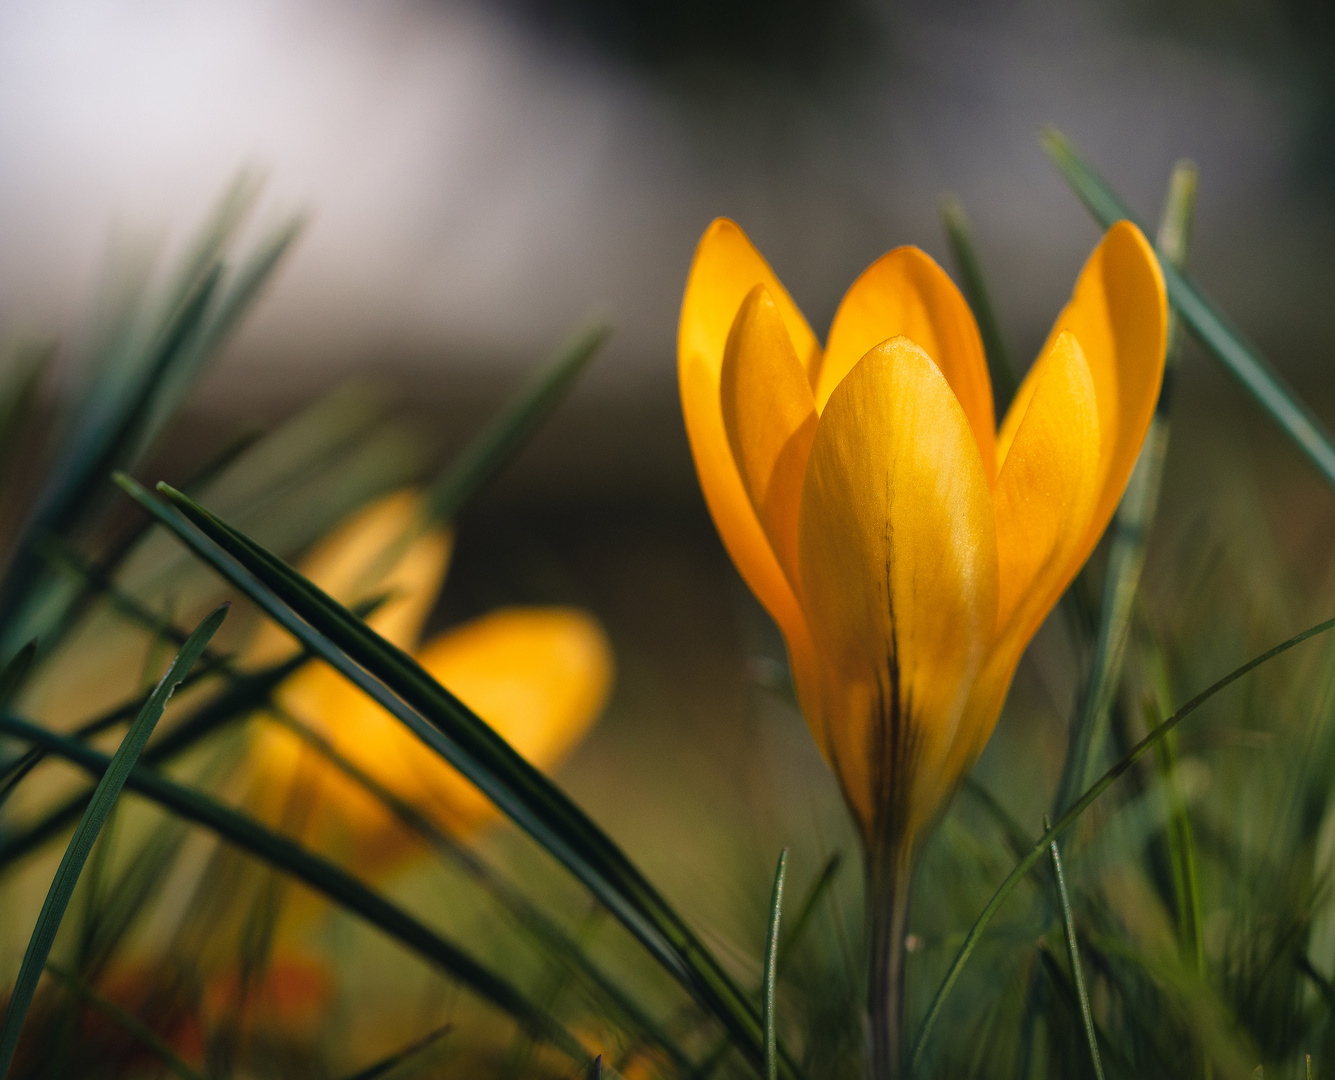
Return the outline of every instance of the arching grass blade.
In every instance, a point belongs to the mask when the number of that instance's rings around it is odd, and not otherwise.
[[[159,1058],[181,1080],[204,1080],[166,1042],[138,1019],[98,993],[75,975],[48,961],[45,969],[62,982],[76,995],[120,1027]]]
[[[265,549],[165,484],[158,487],[174,504],[166,507],[133,480],[120,474],[116,482],[190,548],[256,602],[271,617],[413,731],[415,735],[459,770],[507,815],[572,872],[645,947],[664,968],[727,1028],[756,1069],[764,1066],[763,1032],[758,1011],[691,929],[607,835],[549,779],[530,764],[418,664]],[[782,1073],[797,1076],[797,1066],[780,1050]]]
[[[588,1057],[575,1039],[549,1015],[529,1003],[516,989],[436,932],[330,862],[205,795],[140,766],[129,772],[125,786],[186,820],[204,826],[231,843],[292,876],[362,918],[430,962],[576,1061],[585,1062]],[[110,763],[106,755],[12,716],[0,715],[0,733],[25,739],[93,774],[105,773]]]
[[[0,672],[0,704],[8,702],[22,684],[31,667],[37,651],[37,644],[35,640],[27,643],[9,660]]]
[[[431,1047],[452,1030],[452,1025],[445,1024],[412,1043],[347,1077],[346,1080],[375,1080],[410,1060]]]
[[[234,683],[215,698],[205,703],[185,721],[160,735],[141,755],[143,763],[159,763],[170,759],[230,721],[264,704],[277,686],[310,658],[302,654],[260,671],[239,676]],[[0,839],[0,869],[33,850],[59,833],[78,817],[89,799],[88,793],[71,797],[19,832]],[[23,775],[42,760],[45,752],[37,746],[0,773],[0,778],[8,777],[0,786],[0,802]],[[76,739],[90,738],[135,714],[124,707],[118,707],[82,726],[73,733]],[[183,685],[193,683],[206,674],[202,663],[192,672]]]
[[[220,627],[229,608],[222,606],[209,615],[191,635],[130,727],[100,781],[58,867],[34,928],[0,1030],[0,1080],[8,1074],[21,1030],[57,932],[84,865],[101,830],[170,697]]]
[[[1099,778],[1069,810],[1036,843],[999,886],[968,933],[939,988],[921,1024],[911,1057],[910,1074],[915,1074],[921,1063],[928,1039],[941,1014],[945,1001],[991,920],[1018,884],[1049,851],[1049,845],[1068,830],[1102,794],[1183,720],[1218,693],[1259,666],[1294,647],[1335,627],[1334,617],[1299,633],[1232,671],[1188,701],[1134,747],[1119,761]]]
[[[974,315],[981,336],[990,377],[995,411],[998,417],[1003,417],[1018,387],[1019,382],[1000,324],[973,240],[972,230],[963,206],[958,197],[948,196],[940,201],[939,212],[959,275],[962,290]]]
[[[1083,1026],[1097,1080],[1104,1080],[1104,1072],[1095,1028],[1082,968],[1077,935],[1058,844],[1054,840],[1048,845],[1060,902],[1064,932],[1076,995],[1078,999]],[[1050,820],[1045,815],[1043,823],[1045,832],[1050,829]]]
[[[786,937],[779,946],[777,958],[777,971],[781,973],[800,942],[819,904],[835,881],[843,861],[842,853],[836,852],[829,857],[810,886]]]
[[[1335,451],[1330,434],[1264,356],[1238,331],[1192,281],[1164,259],[1160,260],[1170,301],[1200,342],[1225,365],[1330,483],[1335,484]],[[1099,174],[1077,153],[1062,133],[1048,127],[1039,138],[1062,175],[1093,216],[1105,229],[1121,219],[1136,220],[1126,205]]]
[[[777,1080],[778,1072],[775,1003],[778,951],[783,894],[789,848],[784,847],[778,859],[771,895],[769,923],[765,949],[762,1003],[762,1013],[765,1036],[765,1075],[768,1080]]]
[[[431,519],[451,521],[470,500],[513,456],[564,397],[586,365],[598,351],[611,333],[610,325],[597,324],[577,333],[552,361],[537,371],[490,422],[463,450],[427,492],[426,513]]]

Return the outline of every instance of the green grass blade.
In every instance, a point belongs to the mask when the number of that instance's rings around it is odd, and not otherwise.
[[[0,369],[7,373],[0,385],[0,481],[10,479],[10,469],[16,464],[20,449],[25,443],[34,407],[38,401],[43,382],[56,353],[55,345],[51,343],[30,343],[6,352],[0,362]]]
[[[836,851],[825,863],[810,887],[784,941],[780,944],[777,961],[777,971],[781,974],[794,953],[813,917],[820,902],[834,884],[842,865],[843,855]]]
[[[939,211],[947,238],[961,281],[962,290],[974,315],[982,341],[990,376],[995,412],[998,417],[1003,417],[1019,385],[1014,364],[1008,349],[973,240],[972,230],[962,204],[956,197],[950,196],[940,200]]]
[[[410,1044],[349,1076],[345,1080],[376,1080],[434,1046],[453,1029],[451,1024],[445,1024]]]
[[[1169,299],[1198,340],[1225,365],[1330,483],[1335,484],[1335,450],[1329,433],[1264,356],[1236,329],[1194,283],[1166,260],[1160,259]],[[1135,220],[1126,204],[1077,152],[1061,133],[1048,127],[1041,135],[1042,144],[1062,175],[1093,216],[1105,229],[1119,219]]]
[[[1104,1072],[1094,1022],[1084,978],[1074,920],[1058,845],[1055,840],[1048,845],[1059,897],[1066,945],[1083,1026],[1097,1080],[1104,1080]],[[1050,820],[1045,816],[1043,824],[1045,832],[1050,829]]]
[[[265,705],[276,687],[310,659],[310,653],[303,653],[262,670],[240,676],[221,694],[201,706],[183,722],[163,733],[144,751],[141,760],[147,764],[158,764],[172,759],[224,725]],[[77,795],[51,810],[21,832],[0,840],[0,869],[40,846],[62,831],[83,811],[88,795]],[[89,739],[138,711],[127,705],[113,710],[83,725],[73,733],[77,740]],[[16,768],[28,769],[41,760],[44,752],[36,747],[16,761]],[[200,676],[201,668],[197,667],[186,682],[191,683]],[[10,789],[11,781],[0,789],[0,799]]]
[[[166,1042],[138,1019],[98,993],[75,975],[48,961],[45,969],[62,982],[76,995],[120,1027],[160,1059],[181,1080],[204,1080]]]
[[[768,1080],[777,1080],[778,1072],[775,996],[778,952],[783,894],[789,849],[784,847],[778,859],[771,895],[769,921],[763,969],[762,1014],[765,1043],[765,1075]]]
[[[217,299],[202,316],[200,329],[190,346],[157,384],[131,451],[126,456],[126,468],[139,460],[183,403],[208,362],[226,342],[293,246],[304,228],[304,220],[297,217],[271,232],[235,273],[224,284]],[[221,245],[214,258],[222,258]]]
[[[1335,627],[1335,617],[1307,629],[1254,658],[1223,677],[1188,701],[1134,747],[1091,786],[1081,797],[1037,842],[1000,885],[969,931],[927,1011],[916,1038],[911,1059],[910,1074],[916,1073],[921,1063],[928,1039],[941,1013],[945,1001],[987,926],[1018,884],[1048,852],[1050,844],[1066,832],[1106,790],[1181,722],[1218,693],[1258,667],[1294,647]]]
[[[1168,806],[1167,838],[1172,864],[1180,948],[1184,963],[1203,981],[1206,975],[1206,962],[1204,946],[1204,927],[1194,835],[1177,767],[1176,735],[1170,733],[1154,750]],[[1161,650],[1153,642],[1149,649],[1148,664],[1159,708],[1146,705],[1146,718],[1150,730],[1157,726],[1160,716],[1169,711],[1172,701],[1166,662]]]
[[[0,1080],[8,1074],[21,1031],[60,924],[86,860],[105,821],[169,699],[203,651],[227,614],[226,605],[209,614],[187,641],[126,734],[101,779],[57,869],[31,937],[0,1030]]]
[[[63,609],[65,602],[50,599],[60,591],[43,570],[36,542],[49,534],[64,535],[101,502],[99,490],[112,470],[125,464],[152,402],[158,384],[199,334],[204,314],[218,286],[221,270],[217,268],[200,281],[175,316],[163,327],[145,362],[124,390],[94,396],[76,426],[22,530],[15,555],[0,589],[0,648],[12,648],[19,641],[38,637],[42,650],[52,647],[50,608]]]
[[[1091,777],[1099,750],[1106,743],[1109,713],[1120,678],[1132,612],[1158,504],[1170,430],[1170,407],[1181,343],[1177,318],[1171,318],[1163,385],[1147,437],[1113,521],[1095,648],[1054,804],[1055,813],[1064,812]],[[1179,269],[1185,262],[1195,202],[1197,173],[1194,164],[1182,160],[1174,168],[1157,239],[1161,258]]]
[[[40,749],[31,749],[0,766],[0,807],[4,804],[26,777],[42,762],[44,755]],[[77,738],[89,738],[121,722],[134,719],[151,695],[151,690],[136,699],[112,710],[79,727],[74,733]],[[60,817],[59,829],[69,824],[83,809],[90,794],[66,804]],[[206,662],[197,664],[182,682],[183,686],[192,684],[215,673],[217,667]],[[0,842],[0,868],[11,859],[12,846],[17,837],[10,837]],[[149,748],[141,755],[145,761],[152,757],[154,748]],[[28,836],[31,828],[20,835]]]
[[[568,1032],[546,1013],[531,1005],[514,987],[469,956],[463,950],[332,863],[207,796],[141,766],[129,771],[125,786],[188,821],[206,827],[229,842],[290,875],[360,917],[427,960],[534,1033],[582,1064],[588,1056]],[[13,716],[0,715],[0,732],[30,741],[94,774],[108,770],[108,758],[92,748],[57,735]]]
[[[37,644],[35,640],[27,643],[12,657],[0,672],[0,704],[8,703],[22,684],[31,667],[37,651]]]
[[[552,361],[537,371],[476,437],[463,450],[427,492],[425,511],[430,520],[451,521],[471,499],[514,455],[565,396],[592,357],[597,353],[611,333],[610,326],[599,324],[578,332]]]
[[[520,756],[486,724],[436,681],[411,657],[391,645],[276,557],[165,484],[158,487],[174,504],[166,507],[129,477],[119,476],[117,482],[191,549],[256,602],[271,617],[413,731],[416,736],[453,765],[584,884],[675,979],[722,1022],[757,1069],[764,1066],[763,1031],[756,1008],[689,927],[605,833],[549,779]],[[781,1052],[784,1075],[797,1075],[796,1066]]]

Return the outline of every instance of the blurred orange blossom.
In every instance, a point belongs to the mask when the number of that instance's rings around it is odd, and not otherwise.
[[[448,528],[421,520],[422,495],[407,489],[384,497],[349,518],[312,549],[297,567],[308,578],[345,605],[384,596],[366,622],[391,643],[413,653],[419,663],[538,768],[552,769],[579,743],[605,707],[613,679],[612,649],[599,623],[584,611],[561,607],[516,607],[497,610],[418,643],[445,576],[453,542]],[[486,797],[397,720],[327,665],[313,661],[293,675],[274,694],[277,707],[309,728],[350,764],[440,828],[457,834],[477,827],[493,812]],[[287,728],[269,721],[259,731],[251,756],[256,773],[256,800],[272,817],[277,799],[263,792],[287,793],[298,778],[315,803],[305,811],[309,827],[349,848],[354,867],[369,875],[386,872],[423,849],[421,843],[376,796]],[[247,667],[267,666],[295,653],[295,643],[273,624],[265,624],[244,656]]]

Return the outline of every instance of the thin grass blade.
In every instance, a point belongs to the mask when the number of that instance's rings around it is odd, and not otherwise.
[[[406,1063],[437,1044],[442,1038],[452,1030],[452,1025],[445,1024],[412,1043],[347,1077],[346,1080],[376,1080],[393,1070]]]
[[[0,672],[0,704],[7,703],[21,686],[31,667],[37,651],[37,642],[33,640],[25,644],[6,664]]]
[[[235,273],[226,280],[215,303],[211,304],[190,347],[158,383],[133,446],[126,460],[131,464],[139,460],[180,407],[209,361],[225,343],[272,277],[303,231],[306,221],[298,216],[269,233]],[[221,244],[214,256],[221,259]]]
[[[481,965],[464,951],[332,863],[201,793],[176,783],[141,765],[130,771],[124,786],[188,821],[206,827],[229,842],[286,873],[359,916],[428,961],[576,1061],[589,1060],[577,1040],[545,1012],[533,1006],[505,980]],[[105,754],[12,716],[0,715],[0,732],[27,740],[93,774],[106,773],[110,763]]]
[[[8,1074],[23,1025],[60,924],[82,869],[103,826],[169,699],[225,619],[228,608],[225,604],[205,618],[187,641],[130,728],[107,767],[66,850],[48,892],[31,937],[0,1030],[0,1080]]]
[[[1160,259],[1169,300],[1201,343],[1225,365],[1330,483],[1335,484],[1335,447],[1327,430],[1258,349],[1248,341],[1190,279],[1168,261]],[[1039,136],[1044,148],[1066,180],[1096,220],[1106,229],[1118,220],[1136,220],[1127,206],[1061,133],[1049,127]]]
[[[1075,990],[1079,1004],[1081,1017],[1095,1073],[1098,1080],[1104,1080],[1104,1072],[1081,962],[1077,935],[1058,844],[1054,841],[1048,844],[1059,898],[1065,937]],[[1050,820],[1045,815],[1043,824],[1045,833],[1050,829]]]
[[[764,1066],[763,1032],[758,1011],[690,928],[605,833],[549,779],[531,765],[408,655],[395,648],[272,554],[165,484],[158,489],[173,501],[169,508],[123,474],[116,481],[191,549],[234,584],[320,658],[326,660],[468,778],[505,813],[578,878],[616,916],[674,978],[722,1022],[757,1069]],[[796,1065],[781,1051],[783,1074],[798,1075]]]
[[[1179,724],[1214,696],[1253,670],[1294,647],[1335,627],[1335,617],[1308,628],[1235,669],[1192,698],[1143,739],[1097,780],[1057,822],[1049,828],[1000,885],[969,931],[929,1007],[916,1038],[910,1064],[910,1074],[915,1074],[921,1064],[927,1041],[940,1016],[945,1001],[986,928],[1017,885],[1049,851],[1049,845],[1066,832],[1101,795]]]
[[[768,1080],[777,1080],[778,1072],[775,998],[778,952],[784,884],[789,851],[786,847],[781,851],[777,864],[771,895],[769,920],[763,971],[762,1013],[765,1036],[765,1075]]]
[[[995,412],[999,418],[1004,416],[1019,384],[1013,361],[1006,343],[973,239],[972,229],[962,203],[955,196],[948,196],[940,201],[939,212],[956,267],[960,276],[962,290],[974,315],[983,344],[991,381]]]
[[[452,521],[477,492],[499,472],[560,402],[611,333],[611,326],[599,324],[578,332],[553,360],[536,372],[505,406],[465,448],[426,493],[425,512],[430,520]]]
[[[181,1080],[204,1080],[168,1044],[138,1019],[104,997],[72,973],[48,961],[45,969],[68,987],[74,994],[120,1027],[156,1056]]]
[[[821,901],[833,885],[841,868],[843,859],[842,853],[836,851],[824,864],[811,885],[785,938],[779,947],[777,961],[777,972],[781,974],[800,943]]]

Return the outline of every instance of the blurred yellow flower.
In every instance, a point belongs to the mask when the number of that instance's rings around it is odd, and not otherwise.
[[[588,731],[606,704],[613,678],[613,651],[598,621],[580,610],[556,607],[519,607],[497,610],[419,644],[422,629],[445,576],[453,539],[446,528],[419,524],[420,493],[402,491],[380,499],[339,526],[298,564],[302,573],[345,605],[388,595],[366,621],[386,639],[413,654],[426,670],[488,723],[528,761],[541,769],[554,768]],[[492,813],[489,801],[398,721],[327,665],[312,662],[288,679],[275,694],[275,705],[320,736],[359,771],[441,827],[456,833],[476,827]],[[288,728],[266,721],[253,748],[257,798],[269,818],[297,777],[316,805],[308,824],[349,849],[355,868],[368,875],[386,871],[422,849],[419,841],[367,789],[314,750]],[[294,653],[297,646],[278,628],[266,623],[246,654],[247,667],[270,664]]]
[[[737,567],[784,632],[799,702],[859,824],[871,863],[910,861],[914,839],[940,809],[990,737],[1020,655],[1104,531],[1132,469],[1157,401],[1164,363],[1168,306],[1158,262],[1143,235],[1127,221],[1113,226],[1093,253],[998,431],[981,338],[965,299],[939,266],[917,248],[900,247],[873,263],[849,289],[835,316],[825,351],[769,267],[734,222],[719,219],[704,233],[689,275],[679,326],[679,379],[686,425],[701,485],[716,525]]]

